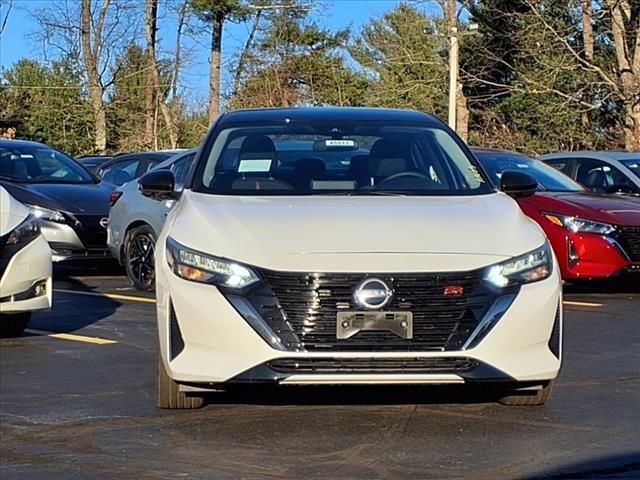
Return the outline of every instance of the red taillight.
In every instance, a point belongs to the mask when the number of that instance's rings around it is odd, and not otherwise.
[[[123,194],[124,193],[119,191],[115,191],[110,194],[110,206],[114,206],[115,204]]]
[[[444,290],[444,295],[447,296],[455,296],[462,295],[464,292],[464,287],[462,286],[447,286]]]

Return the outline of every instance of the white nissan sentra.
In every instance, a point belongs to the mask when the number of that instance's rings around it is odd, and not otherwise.
[[[500,192],[492,189],[486,175],[463,142],[440,121],[428,115],[409,111],[343,108],[304,108],[238,111],[221,116],[208,134],[182,193],[176,193],[171,171],[151,171],[139,180],[142,193],[160,201],[180,197],[158,237],[156,251],[157,313],[159,340],[157,405],[167,408],[194,408],[203,404],[205,394],[237,383],[326,384],[490,384],[497,400],[510,405],[538,405],[546,402],[561,364],[562,311],[561,284],[555,259],[542,229],[522,213],[513,197],[533,194],[537,181],[522,172],[503,172]]]

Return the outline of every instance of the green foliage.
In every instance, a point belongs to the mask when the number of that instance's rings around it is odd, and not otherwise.
[[[232,108],[289,106],[330,104],[335,105],[350,106],[363,104],[367,83],[364,77],[348,67],[344,51],[351,34],[349,30],[334,32],[319,27],[314,23],[308,21],[308,12],[306,2],[297,2],[298,8],[280,9],[266,16],[265,26],[247,57],[247,74],[238,92],[230,101]]]
[[[63,62],[55,62],[49,67],[32,60],[22,59],[3,73],[0,91],[0,118],[11,119],[18,126],[16,137],[47,143],[54,147],[73,155],[90,151],[92,147],[91,108],[84,93],[82,79],[80,75],[72,69],[70,65]]]
[[[414,109],[442,116],[446,116],[447,94],[448,90],[446,57],[441,54],[444,40],[436,35],[439,27],[438,23],[414,7],[407,4],[400,4],[396,9],[383,15],[380,19],[375,19],[365,26],[361,35],[350,50],[351,55],[364,69],[371,81],[371,87],[367,90],[366,103],[370,105],[398,108]]]

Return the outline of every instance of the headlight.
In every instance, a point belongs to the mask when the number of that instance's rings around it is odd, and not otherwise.
[[[21,224],[8,234],[4,246],[19,248],[27,244],[37,237],[40,233],[40,227],[36,219],[31,214]]]
[[[587,220],[571,216],[567,216],[552,214],[544,214],[545,218],[554,224],[565,228],[575,233],[581,232],[582,233],[593,233],[605,235],[613,233],[616,229],[616,227],[610,224]]]
[[[31,212],[36,218],[44,220],[61,223],[65,223],[66,221],[65,216],[61,212],[34,205],[28,205]]]
[[[166,252],[167,262],[172,271],[178,276],[185,279],[197,282],[213,284],[220,287],[235,289],[242,289],[260,280],[257,274],[247,267],[235,262],[215,257],[195,251],[183,246],[168,236],[166,243]]]
[[[529,283],[539,281],[549,277],[552,273],[553,259],[552,253],[548,243],[545,243],[542,247],[518,257],[516,257],[505,262],[488,267],[485,272],[484,279],[497,287],[501,288]]]

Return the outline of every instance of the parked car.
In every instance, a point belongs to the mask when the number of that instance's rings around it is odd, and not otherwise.
[[[77,161],[90,172],[95,174],[99,166],[104,163],[113,158],[112,156],[84,156],[76,158],[76,162]]]
[[[155,276],[155,260],[154,256],[155,242],[168,212],[174,204],[175,200],[167,200],[163,202],[158,202],[142,195],[139,190],[138,182],[129,182],[116,190],[112,195],[108,226],[108,245],[112,256],[124,265],[128,276],[134,287],[141,290],[150,290],[154,288]],[[177,154],[157,165],[153,170],[166,169],[174,173],[176,193],[181,191],[198,149],[192,149]]]
[[[39,223],[26,207],[13,198],[4,188],[0,187],[0,336],[17,336],[25,329],[31,319],[31,312],[50,308],[52,299],[51,262],[51,254],[48,244],[41,234]]]
[[[543,230],[527,218],[512,198],[495,190],[466,145],[440,121],[423,113],[395,110],[339,108],[300,108],[238,111],[221,115],[210,131],[182,193],[177,197],[173,172],[155,169],[138,180],[143,194],[160,202],[177,199],[156,241],[156,288],[159,340],[157,404],[164,408],[194,408],[203,404],[203,393],[243,382],[294,384],[453,384],[482,382],[501,389],[503,404],[538,405],[547,400],[561,363],[562,309],[560,272]],[[502,175],[502,191],[517,195],[534,194],[538,182],[528,175],[518,172]],[[313,141],[313,150],[301,158],[279,161],[287,142]],[[351,157],[356,150],[366,150],[367,156]]]
[[[139,177],[160,163],[182,150],[169,150],[167,151],[157,151],[143,152],[119,155],[101,164],[95,171],[96,176],[102,180],[117,186],[120,186]]]
[[[495,185],[499,185],[501,177],[508,171],[526,172],[537,179],[540,190],[530,197],[517,199],[523,211],[543,228],[552,245],[559,263],[563,279],[569,280],[606,278],[628,272],[640,272],[640,200],[630,196],[619,196],[591,193],[568,177],[542,162],[514,152],[474,148],[473,152],[480,161]]]
[[[628,152],[606,151],[593,152],[580,151],[576,152],[569,152],[549,154],[540,156],[541,160],[559,170],[592,191],[598,193],[625,193],[640,196],[640,152]]]
[[[110,196],[113,186],[98,181],[75,161],[60,152],[40,143],[16,140],[0,140],[0,184],[14,197],[29,208],[34,216],[38,218],[43,235],[51,247],[53,261],[80,259],[109,258],[106,242],[106,230]]]

